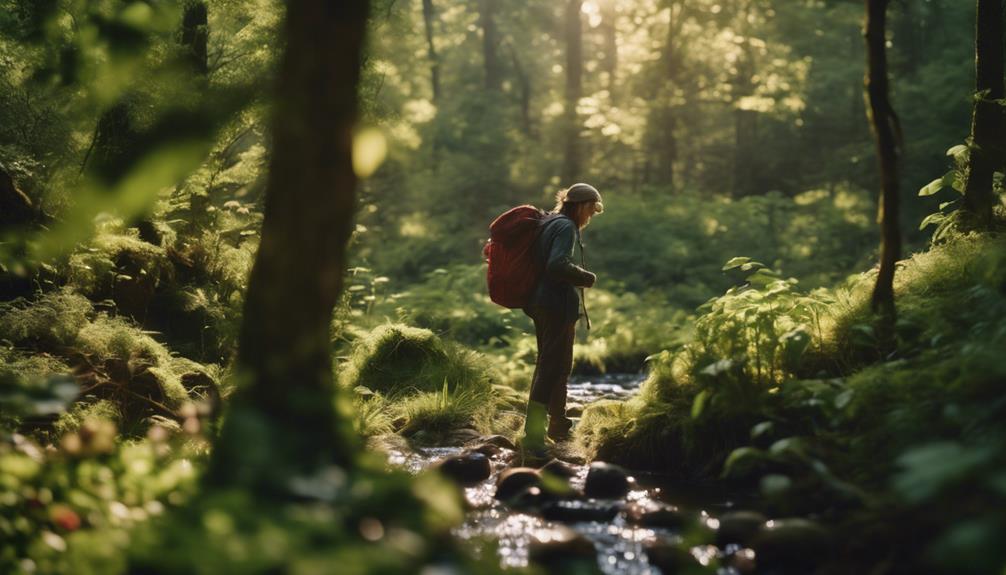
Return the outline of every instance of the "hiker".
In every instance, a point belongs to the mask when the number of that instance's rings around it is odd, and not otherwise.
[[[583,258],[580,230],[587,226],[592,216],[603,211],[601,195],[593,186],[579,183],[557,193],[555,209],[543,218],[532,248],[533,262],[542,271],[523,311],[534,321],[538,352],[527,409],[522,445],[527,450],[540,453],[545,447],[546,423],[548,437],[556,441],[567,440],[573,422],[565,416],[567,381],[572,369],[575,328],[582,307],[585,316],[586,309],[581,300],[582,290],[593,286],[597,276],[573,262],[574,246],[580,243],[581,265]]]

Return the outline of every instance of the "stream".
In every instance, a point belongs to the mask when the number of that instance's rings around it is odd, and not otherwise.
[[[488,539],[496,542],[500,564],[505,567],[527,567],[531,541],[555,539],[570,528],[590,541],[596,550],[598,568],[604,573],[624,575],[655,575],[663,572],[651,563],[647,549],[660,544],[673,545],[682,541],[682,533],[662,527],[646,528],[631,524],[627,516],[627,506],[654,510],[669,504],[694,515],[713,530],[720,524],[714,517],[730,509],[733,503],[675,485],[658,476],[637,476],[630,479],[631,488],[614,518],[606,521],[582,521],[559,523],[511,508],[494,498],[499,473],[510,466],[513,452],[507,448],[490,457],[492,472],[489,478],[464,490],[469,506],[465,522],[453,531],[459,539],[475,542]],[[568,392],[568,403],[585,405],[601,399],[626,399],[636,393],[645,376],[630,374],[609,374],[598,376],[571,378]],[[444,458],[462,453],[466,449],[461,447],[418,448],[413,452],[392,451],[389,462],[415,473]],[[734,544],[721,548],[710,544],[690,548],[691,555],[703,566],[739,553],[750,552]],[[573,489],[582,490],[589,466],[569,464],[573,475],[568,480]],[[613,500],[582,499],[570,503],[570,506],[599,509],[612,507]],[[742,573],[733,567],[722,567],[716,572],[721,575],[734,575]]]

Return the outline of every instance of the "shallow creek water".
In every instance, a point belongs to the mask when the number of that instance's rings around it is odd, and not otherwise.
[[[546,539],[557,530],[558,523],[508,508],[493,497],[498,473],[507,467],[510,452],[504,451],[491,459],[493,474],[479,485],[465,489],[465,495],[472,510],[467,513],[465,522],[453,531],[462,540],[496,540],[500,564],[506,567],[522,567],[527,565],[529,545],[533,538]],[[629,575],[656,575],[661,571],[649,563],[645,548],[655,542],[675,543],[681,540],[681,534],[667,529],[642,528],[628,524],[623,510],[609,522],[580,522],[565,525],[586,537],[595,545],[599,569],[608,574]],[[732,507],[731,503],[671,484],[664,479],[652,476],[637,476],[634,489],[628,494],[625,503],[633,502],[650,508],[663,501],[696,512],[714,530],[719,524],[714,516]],[[629,374],[611,374],[597,377],[580,377],[570,380],[569,403],[588,404],[599,399],[609,398],[626,399],[637,392],[643,377]],[[390,462],[416,473],[440,459],[463,452],[462,447],[436,447],[420,449],[414,452],[391,452]],[[734,550],[709,545],[691,548],[692,555],[703,565]],[[570,481],[573,488],[582,489],[588,466],[572,465],[577,473]],[[573,504],[585,506],[608,507],[613,502],[587,499]],[[726,566],[717,572],[721,575],[732,575],[738,572]]]

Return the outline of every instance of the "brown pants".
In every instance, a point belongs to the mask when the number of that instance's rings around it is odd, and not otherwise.
[[[575,322],[566,322],[556,314],[539,309],[527,311],[534,323],[536,334],[538,354],[530,392],[530,400],[545,404],[548,408],[549,419],[548,434],[552,436],[562,436],[567,434],[573,423],[565,416],[567,393],[567,382],[572,370],[573,358],[573,345],[575,337]]]

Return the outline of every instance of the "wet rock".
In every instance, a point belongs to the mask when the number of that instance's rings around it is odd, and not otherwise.
[[[546,472],[561,478],[568,479],[574,477],[578,472],[570,465],[558,459],[552,459],[540,468],[540,472]]]
[[[543,509],[550,503],[555,500],[540,487],[536,486],[530,486],[523,489],[515,495],[506,499],[507,505],[512,509],[535,515],[540,514]]]
[[[619,512],[622,506],[615,504],[600,504],[577,500],[547,502],[542,506],[541,515],[546,520],[566,523],[589,522],[610,522]]]
[[[517,449],[514,443],[506,437],[502,435],[493,435],[487,437],[481,438],[479,443],[483,445],[493,445],[504,449],[515,450]]]
[[[500,454],[502,450],[498,446],[490,444],[483,444],[475,447],[471,449],[471,451],[483,454],[487,457],[493,457]]]
[[[646,548],[647,556],[650,564],[658,568],[661,572],[670,574],[677,573],[689,573],[700,570],[701,566],[696,558],[692,555],[687,547],[658,540]]]
[[[753,511],[732,511],[720,516],[716,540],[717,544],[722,545],[731,544],[750,545],[768,519],[763,514]]]
[[[482,453],[474,452],[466,452],[461,454],[447,457],[436,464],[436,468],[443,474],[460,485],[468,487],[476,485],[491,476],[491,465],[488,457]]]
[[[505,501],[512,498],[528,487],[540,487],[542,482],[540,474],[536,469],[525,467],[516,467],[505,470],[499,474],[496,487],[495,498],[501,500]]]
[[[562,572],[591,573],[598,573],[595,547],[588,539],[569,528],[560,526],[548,530],[533,537],[529,545],[529,561],[545,568],[550,572],[554,570]]]
[[[577,403],[569,403],[566,408],[566,417],[571,418],[578,418],[582,416],[584,408],[583,404]]]
[[[675,530],[681,529],[691,523],[691,517],[674,506],[664,505],[650,507],[634,503],[626,508],[626,518],[628,522],[641,527],[654,528],[663,528]]]
[[[628,473],[620,466],[603,462],[594,462],[590,466],[584,485],[584,492],[587,497],[602,499],[616,499],[624,497],[629,491]]]
[[[480,438],[481,434],[476,429],[470,428],[462,428],[451,431],[447,437],[445,443],[447,445],[464,445]]]
[[[800,518],[767,521],[755,538],[752,546],[756,554],[760,568],[789,570],[796,569],[807,569],[826,560],[831,549],[831,539],[829,531],[814,521]]]

